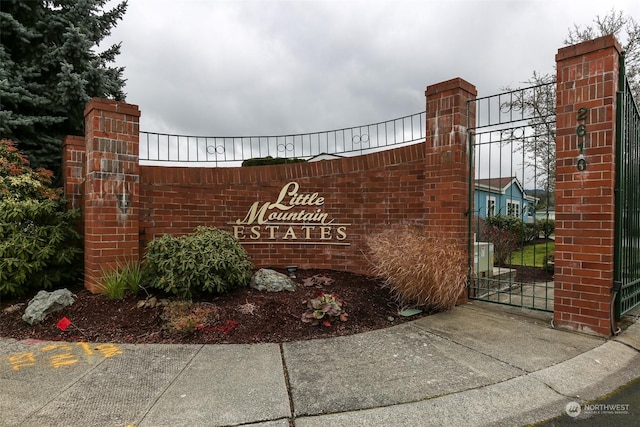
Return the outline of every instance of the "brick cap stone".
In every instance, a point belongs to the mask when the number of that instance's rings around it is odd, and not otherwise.
[[[472,84],[463,79],[458,77],[453,79],[442,82],[432,85],[427,86],[425,93],[425,96],[432,96],[436,94],[457,89],[461,89],[467,92],[474,97],[477,95],[477,91],[476,87]]]
[[[123,114],[136,117],[140,117],[140,112],[138,105],[130,104],[124,102],[101,98],[92,98],[87,105],[84,111],[85,118],[93,109]]]
[[[586,41],[581,43],[565,47],[559,49],[556,57],[556,61],[565,60],[574,57],[582,56],[594,52],[614,47],[620,54],[622,52],[622,48],[614,35],[607,35],[595,39]]]
[[[64,138],[63,143],[63,147],[68,146],[80,146],[84,148],[85,144],[85,136],[68,135]]]

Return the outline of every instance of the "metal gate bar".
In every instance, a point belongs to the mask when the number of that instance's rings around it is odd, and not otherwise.
[[[625,314],[640,304],[640,113],[633,97],[630,86],[625,74],[623,54],[621,58],[620,71],[620,90],[617,94],[616,177],[616,209],[615,232],[614,273],[616,296],[616,316],[618,320]]]
[[[553,311],[554,284],[552,278],[554,242],[548,234],[542,240],[537,226],[553,220],[553,193],[555,174],[555,113],[554,82],[475,99],[477,115],[475,128],[470,130],[471,172],[469,210],[469,269],[468,298],[545,311]],[[538,104],[532,109],[531,102]]]

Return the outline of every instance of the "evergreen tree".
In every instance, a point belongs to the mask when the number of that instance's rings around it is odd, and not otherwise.
[[[29,159],[33,167],[42,167],[53,170],[59,178],[61,167],[61,142],[66,135],[84,135],[84,107],[89,99],[97,97],[125,100],[123,89],[125,81],[122,76],[124,68],[109,66],[120,52],[120,44],[115,44],[100,53],[94,50],[124,15],[127,5],[126,0],[109,11],[102,11],[107,0],[46,0],[36,1],[2,0],[0,4],[0,137],[14,140]]]

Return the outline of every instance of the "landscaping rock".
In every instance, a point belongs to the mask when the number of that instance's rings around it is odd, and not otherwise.
[[[73,304],[75,296],[68,289],[60,289],[52,292],[39,291],[33,299],[29,303],[22,318],[27,323],[31,325],[42,322],[46,318],[48,314],[58,311]]]
[[[259,291],[278,292],[285,290],[290,291],[295,291],[297,288],[297,284],[286,275],[270,269],[259,269],[252,277],[250,283],[250,287]]]

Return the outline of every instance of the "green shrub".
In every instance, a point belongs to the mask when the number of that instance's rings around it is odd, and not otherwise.
[[[531,242],[535,240],[538,236],[539,231],[536,223],[524,223],[523,226],[523,242]]]
[[[306,162],[306,159],[294,158],[282,158],[278,157],[274,158],[270,156],[265,157],[248,159],[243,161],[241,167],[255,166],[270,165],[282,164],[297,163]]]
[[[395,299],[402,307],[423,306],[432,310],[446,310],[452,308],[465,288],[467,276],[467,261],[462,250],[454,242],[438,237],[425,236],[420,229],[412,228],[392,229],[366,238],[373,271],[379,276],[385,278],[385,285],[390,288]]]
[[[510,260],[512,252],[523,246],[526,242],[531,241],[536,238],[536,227],[532,224],[526,224],[520,218],[501,214],[483,218],[477,218],[476,223],[478,227],[477,236],[477,240],[489,242],[494,245],[494,261],[496,265],[506,265],[507,261]]]
[[[251,277],[252,265],[246,253],[238,241],[229,233],[213,227],[198,227],[194,233],[184,236],[176,237],[165,235],[150,242],[147,247],[146,260],[146,267],[149,277],[149,286],[186,298],[201,293],[223,293],[232,288],[247,285]]]
[[[102,276],[99,287],[108,298],[113,299],[122,299],[125,295],[127,291],[137,294],[143,285],[143,270],[139,263],[129,260],[123,263],[118,262],[118,267],[113,269],[105,270],[102,272]]]
[[[67,209],[66,201],[61,198],[61,190],[50,188],[52,176],[51,172],[43,169],[33,170],[29,167],[26,158],[19,152],[11,141],[0,139],[0,294],[22,295],[29,290],[37,290],[51,288],[75,279],[79,271],[82,250],[80,246],[81,237],[74,228],[80,211]]]
[[[541,219],[537,221],[536,222],[537,228],[543,235],[545,239],[548,239],[555,231],[555,221],[552,219]]]
[[[494,227],[503,230],[510,231],[516,234],[520,240],[524,240],[523,236],[524,234],[525,225],[522,219],[513,216],[503,215],[496,215],[486,218],[487,223],[490,227]]]

